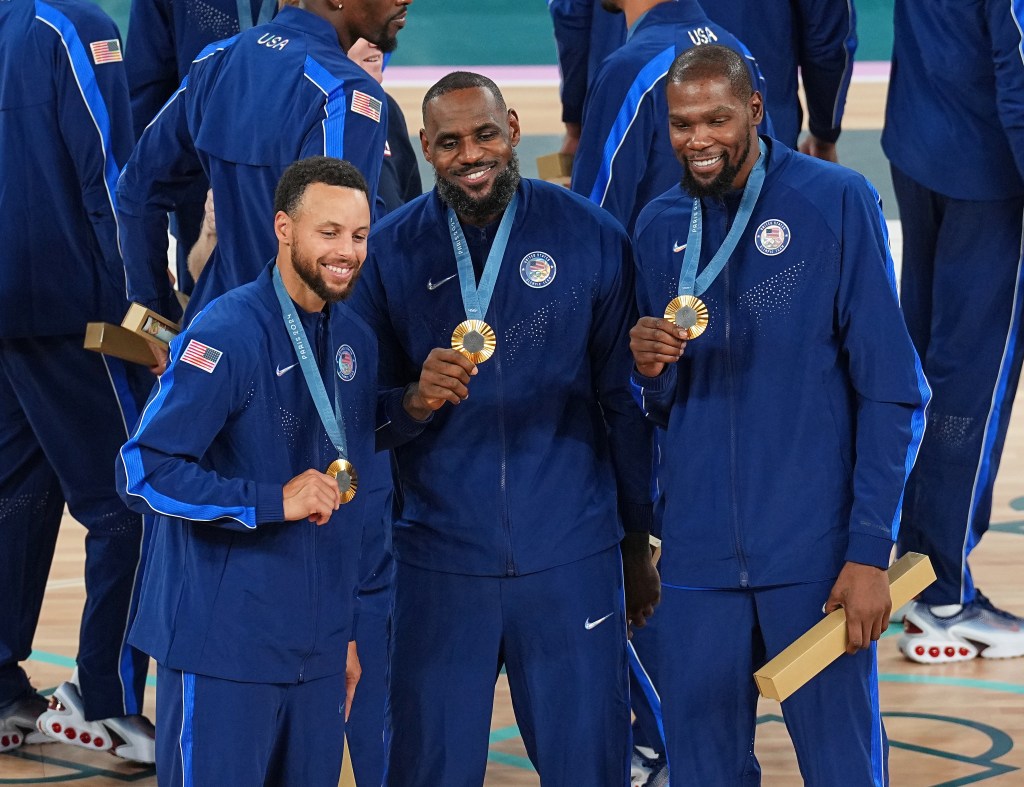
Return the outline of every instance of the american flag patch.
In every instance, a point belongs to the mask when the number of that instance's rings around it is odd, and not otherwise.
[[[123,58],[120,43],[116,38],[111,40],[92,42],[90,48],[93,57],[94,63],[99,64],[110,62],[121,62]]]
[[[351,108],[353,112],[366,116],[379,123],[381,117],[382,105],[381,101],[363,92],[357,90],[353,92]]]
[[[197,341],[193,339],[189,343],[186,348],[181,357],[182,361],[199,368],[209,373],[213,372],[223,354],[222,352]]]

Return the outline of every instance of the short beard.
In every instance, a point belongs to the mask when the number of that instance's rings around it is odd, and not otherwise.
[[[438,193],[443,202],[452,208],[457,215],[472,220],[485,219],[502,213],[512,199],[519,185],[521,179],[517,154],[513,151],[511,159],[503,170],[496,176],[490,192],[482,198],[475,198],[454,183],[448,180],[435,168],[435,177]]]
[[[388,37],[385,31],[378,41],[373,42],[382,53],[387,54],[393,52],[397,49],[398,43],[397,36]]]
[[[320,265],[322,260],[312,260],[304,254],[296,237],[293,241],[291,256],[293,266],[300,278],[310,289],[314,294],[326,303],[331,304],[347,299],[354,290],[354,286],[361,272],[361,268],[354,271],[348,286],[340,292],[331,290],[322,277]]]
[[[698,182],[692,175],[690,164],[684,161],[683,168],[683,175],[680,182],[683,189],[694,198],[720,198],[733,189],[733,184],[739,171],[750,156],[751,144],[749,135],[746,144],[738,161],[734,165],[729,159],[728,154],[722,154],[725,159],[722,170],[716,178],[706,185]]]

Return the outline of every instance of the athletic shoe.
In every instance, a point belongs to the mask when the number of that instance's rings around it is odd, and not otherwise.
[[[40,715],[36,723],[38,729],[53,740],[74,745],[94,751],[108,751],[116,756],[138,763],[151,764],[155,763],[155,730],[149,720],[140,715],[114,717],[96,721],[85,721],[84,708],[78,687],[74,683],[65,682],[54,692],[47,710]]]
[[[631,787],[668,787],[668,768],[665,756],[645,747],[634,747],[631,762],[631,778],[630,783]]]
[[[933,608],[915,601],[905,615],[904,632],[898,644],[905,657],[918,663],[933,664],[967,661],[980,655],[984,658],[1008,658],[1024,656],[1024,620],[997,608],[980,591],[973,602],[962,607],[959,612],[947,617],[941,617],[933,613]]]
[[[32,691],[0,708],[0,752],[8,751],[23,745],[29,745],[52,742],[51,740],[36,729],[36,720],[47,708],[47,699],[36,692]]]
[[[889,623],[894,624],[902,625],[906,614],[915,602],[912,600],[898,608],[893,609],[890,614]]]

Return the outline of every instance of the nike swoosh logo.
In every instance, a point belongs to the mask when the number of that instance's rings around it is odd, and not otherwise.
[[[673,253],[677,253],[684,250],[687,245],[686,243],[682,244],[675,243],[673,246]]]
[[[428,279],[427,287],[429,291],[433,291],[448,281],[456,277],[459,274],[453,274],[449,276],[436,282]]]
[[[585,623],[585,630],[591,630],[599,625],[606,620],[611,617],[614,613],[609,613],[601,618],[592,622],[589,617]]]
[[[276,376],[281,377],[293,368],[299,364],[295,363],[282,369],[278,364],[276,371]]]

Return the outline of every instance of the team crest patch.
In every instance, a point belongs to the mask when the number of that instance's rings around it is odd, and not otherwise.
[[[212,373],[222,357],[224,353],[216,349],[206,345],[193,339],[189,342],[181,356],[181,361],[196,367],[208,373]]]
[[[776,219],[771,219],[762,223],[756,231],[754,240],[757,250],[766,256],[773,256],[782,252],[788,247],[791,237],[790,229],[783,221]]]
[[[520,263],[520,272],[523,282],[532,288],[544,288],[553,282],[556,274],[556,267],[554,259],[549,255],[539,250],[526,255]]]
[[[336,363],[337,373],[341,380],[348,382],[352,380],[356,376],[357,368],[357,362],[354,350],[347,343],[340,346],[336,355]]]

